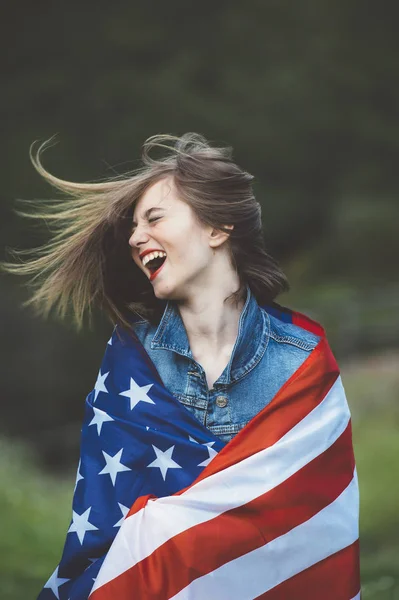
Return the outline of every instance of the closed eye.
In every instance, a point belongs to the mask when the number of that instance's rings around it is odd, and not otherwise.
[[[151,223],[156,221],[160,219],[162,217],[155,217],[151,219],[148,219],[148,222]],[[132,236],[136,228],[136,225],[133,225],[131,228],[130,233]]]

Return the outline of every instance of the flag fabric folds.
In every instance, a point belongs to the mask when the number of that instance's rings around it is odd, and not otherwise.
[[[352,444],[350,415],[338,367],[321,326],[299,313],[277,306],[264,308],[275,316],[321,335],[319,343],[271,402],[226,445],[196,420],[186,408],[166,390],[142,345],[117,328],[109,342],[94,390],[87,396],[80,461],[73,504],[73,516],[60,563],[38,597],[42,600],[53,598],[74,600],[149,599],[166,600],[246,600],[262,598],[269,600],[351,600],[360,597],[358,532],[358,487]]]

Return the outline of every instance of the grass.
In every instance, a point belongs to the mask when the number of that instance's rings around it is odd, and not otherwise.
[[[342,366],[342,377],[353,419],[353,438],[359,479],[361,502],[361,564],[363,600],[399,600],[399,480],[397,476],[399,449],[399,354],[389,353]],[[71,502],[75,476],[74,472],[59,480],[47,477],[35,466],[27,449],[15,447],[8,441],[0,440],[0,474],[3,484],[0,490],[0,575],[3,600],[23,600],[35,598],[59,561],[71,513]]]
[[[399,480],[397,476],[399,451],[399,354],[390,352],[352,363],[341,369],[342,378],[352,414],[354,447],[360,487],[361,572],[363,592],[362,599],[394,600],[399,598]]]
[[[0,494],[0,527],[2,533],[0,537],[0,575],[2,592],[1,596],[2,600],[23,600],[36,597],[59,561],[65,534],[70,522],[72,493],[74,485],[74,476],[61,480],[46,477],[36,468],[26,448],[16,447],[1,439],[0,444],[0,475],[2,483]]]

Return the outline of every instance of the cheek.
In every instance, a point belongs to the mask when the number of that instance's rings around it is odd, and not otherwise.
[[[203,244],[197,243],[191,243],[188,249],[180,254],[180,258],[181,264],[184,264],[190,271],[194,271],[200,268],[201,269],[208,264],[209,260],[207,249]]]
[[[174,266],[183,266],[192,269],[199,263],[209,260],[206,243],[201,231],[199,231],[197,226],[184,227],[181,222],[180,225],[173,228],[168,228],[167,236],[165,235],[163,246],[169,256],[170,262]]]

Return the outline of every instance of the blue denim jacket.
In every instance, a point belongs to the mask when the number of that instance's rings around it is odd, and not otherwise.
[[[300,366],[317,344],[320,337],[295,325],[281,321],[259,306],[255,297],[247,284],[247,297],[239,319],[238,335],[228,364],[209,391],[203,367],[192,356],[186,331],[178,309],[174,302],[168,302],[158,326],[152,325],[147,320],[139,320],[134,323],[134,330],[154,364],[166,388],[207,428],[224,442],[228,442],[261,410],[270,402],[280,388]]]

